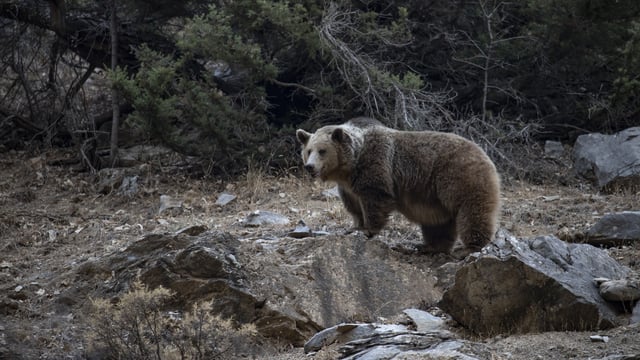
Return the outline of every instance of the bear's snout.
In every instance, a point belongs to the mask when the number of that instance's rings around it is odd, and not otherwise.
[[[306,164],[304,167],[307,172],[314,177],[315,177],[318,175],[318,171],[316,171],[315,165],[311,164]]]
[[[314,166],[310,164],[306,164],[304,167],[307,172],[313,173],[314,171]]]

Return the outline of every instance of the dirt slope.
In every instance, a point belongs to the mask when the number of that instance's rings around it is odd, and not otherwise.
[[[238,221],[255,209],[271,210],[295,218],[304,218],[311,228],[333,232],[350,227],[350,220],[338,199],[328,199],[318,195],[331,186],[293,177],[272,178],[255,171],[235,182],[191,179],[159,160],[138,169],[142,174],[138,193],[131,198],[115,193],[99,194],[96,175],[75,172],[71,167],[46,165],[53,160],[71,157],[70,153],[54,151],[46,154],[0,153],[0,358],[21,354],[23,358],[57,359],[66,356],[81,358],[84,349],[82,311],[88,300],[82,296],[61,298],[59,294],[73,283],[75,267],[88,259],[99,257],[122,248],[142,235],[152,232],[172,232],[190,225],[200,224],[227,231],[239,237],[263,230],[243,228]],[[639,194],[598,194],[588,184],[572,181],[572,186],[538,185],[504,179],[502,226],[518,236],[555,234],[567,237],[586,230],[604,213],[638,209]],[[615,354],[640,354],[640,329],[636,325],[599,333],[610,337],[608,343],[594,343],[589,340],[590,333],[547,333],[472,340],[488,342],[495,349],[495,359],[569,358],[596,359]],[[611,256],[640,272],[640,245],[610,249]],[[395,216],[383,236],[419,237],[418,228]],[[168,195],[183,202],[180,209],[171,209],[159,215],[160,195]],[[239,196],[236,200],[222,208],[214,204],[222,190]],[[302,357],[300,348],[273,353],[273,358],[293,359]]]

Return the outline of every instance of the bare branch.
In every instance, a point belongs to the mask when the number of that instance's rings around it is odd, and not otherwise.
[[[331,65],[337,69],[345,82],[357,96],[358,101],[362,103],[367,113],[393,126],[414,129],[437,129],[453,121],[453,117],[444,105],[451,100],[451,94],[447,92],[430,92],[425,89],[410,88],[403,84],[397,76],[393,76],[389,70],[384,68],[384,61],[378,58],[375,52],[367,52],[363,50],[364,33],[359,30],[358,17],[356,11],[340,8],[332,3],[325,11],[321,24],[318,29],[321,41],[332,57]],[[410,42],[398,42],[384,36],[383,32],[376,37],[378,44],[399,47],[406,46]]]

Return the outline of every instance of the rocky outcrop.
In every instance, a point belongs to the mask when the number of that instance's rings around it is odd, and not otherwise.
[[[596,133],[579,136],[575,142],[573,155],[577,174],[586,178],[593,180],[598,187],[605,190],[611,190],[619,188],[637,188],[640,184],[640,127],[633,127],[612,135],[607,135]]]
[[[479,334],[488,335],[500,333],[519,333],[567,330],[586,330],[610,328],[618,324],[619,309],[602,298],[593,279],[599,277],[615,279],[625,278],[629,273],[629,269],[619,264],[604,251],[587,244],[568,244],[552,236],[545,236],[528,239],[518,239],[503,232],[496,242],[470,257],[456,274],[454,286],[446,291],[440,303],[441,308],[466,327]]]
[[[586,244],[567,244],[551,236],[519,240],[505,233],[493,244],[462,262],[444,263],[445,258],[393,250],[383,241],[355,235],[296,238],[284,237],[255,237],[239,239],[227,233],[196,226],[183,229],[173,234],[149,234],[104,258],[87,260],[76,268],[76,282],[65,296],[69,298],[89,284],[101,284],[83,298],[103,297],[117,299],[138,279],[151,288],[163,286],[176,294],[169,306],[183,311],[200,302],[210,302],[214,312],[244,323],[254,323],[261,335],[299,346],[318,330],[336,326],[334,336],[345,340],[344,356],[348,358],[364,351],[388,351],[402,353],[449,350],[466,354],[464,343],[441,331],[442,321],[418,310],[405,310],[416,325],[391,334],[386,331],[360,334],[355,339],[349,324],[360,322],[374,324],[381,319],[396,316],[405,309],[420,305],[437,303],[459,323],[480,334],[598,329],[615,326],[620,306],[604,301],[593,278],[625,279],[629,270],[618,264],[602,250]],[[444,295],[441,289],[449,286]]]
[[[435,286],[435,277],[430,274],[430,261],[421,262],[394,252],[381,242],[356,236],[339,237],[331,236],[310,239],[270,238],[237,239],[229,234],[198,227],[183,229],[174,234],[150,234],[131,244],[126,248],[102,259],[87,260],[76,269],[78,284],[100,282],[101,286],[90,297],[117,297],[127,290],[132,282],[138,279],[151,288],[163,286],[176,294],[170,306],[181,310],[188,309],[196,303],[204,301],[211,302],[213,311],[226,317],[232,317],[242,323],[254,323],[262,335],[300,345],[312,334],[322,328],[351,319],[364,320],[396,314],[403,309],[425,302],[432,303],[442,296]]]

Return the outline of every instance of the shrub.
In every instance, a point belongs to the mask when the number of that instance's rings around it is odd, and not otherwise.
[[[253,325],[238,326],[230,319],[222,319],[219,315],[212,315],[210,303],[196,303],[189,312],[166,311],[164,306],[173,295],[169,290],[161,287],[151,290],[140,283],[135,283],[130,291],[122,296],[119,303],[113,304],[105,299],[93,299],[88,329],[85,339],[92,354],[109,359],[131,360],[154,359],[222,359],[231,358],[247,344],[247,336],[253,336],[257,333]]]

